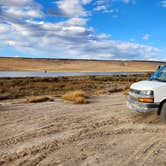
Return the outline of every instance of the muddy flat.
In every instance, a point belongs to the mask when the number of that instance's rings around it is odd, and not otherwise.
[[[33,104],[20,102],[16,100],[12,102],[1,102],[0,109],[0,165],[61,165],[68,166],[109,165],[113,166],[122,165],[166,165],[166,125],[160,123],[159,118],[155,115],[144,115],[128,109],[125,104],[125,97],[120,93],[115,94],[92,97],[89,104],[81,105],[75,105],[57,98],[52,102],[37,103]]]

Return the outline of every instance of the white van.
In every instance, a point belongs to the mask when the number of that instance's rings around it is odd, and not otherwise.
[[[138,82],[131,85],[127,102],[127,105],[130,109],[138,111],[144,113],[152,112],[156,112],[160,117],[163,122],[166,122],[166,65],[164,66],[163,66],[154,73],[149,79],[150,80],[142,81]]]

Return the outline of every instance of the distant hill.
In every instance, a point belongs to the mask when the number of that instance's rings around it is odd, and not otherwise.
[[[22,58],[2,58],[1,56],[0,61],[0,71],[40,71],[61,72],[151,72],[155,70],[156,70],[157,66],[165,64],[164,62],[154,61],[130,61],[110,60],[87,60],[67,59],[42,59]]]

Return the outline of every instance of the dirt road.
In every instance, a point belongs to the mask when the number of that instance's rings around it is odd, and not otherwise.
[[[82,105],[75,105],[56,98],[54,102],[47,102],[34,104],[24,103],[18,103],[12,104],[9,102],[1,103],[0,110],[0,165],[63,165],[70,166],[79,165],[83,166],[94,165],[109,165],[113,166],[122,165],[166,165],[166,125],[160,123],[158,117],[155,115],[143,115],[133,111],[128,110],[125,105],[125,97],[120,94],[112,94],[114,95],[93,97],[90,104]]]

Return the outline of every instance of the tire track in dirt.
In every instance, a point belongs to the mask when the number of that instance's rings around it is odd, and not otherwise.
[[[63,152],[63,150],[83,142],[94,142],[94,146],[96,140],[100,140],[100,141],[111,138],[122,138],[127,139],[134,138],[132,145],[136,146],[135,150],[130,147],[133,151],[130,157],[126,162],[126,165],[138,161],[141,165],[145,165],[148,159],[152,157],[156,153],[160,147],[163,141],[161,138],[166,131],[166,127],[159,125],[155,117],[149,116],[145,117],[141,115],[139,116],[135,113],[131,113],[122,108],[114,107],[109,107],[108,98],[106,102],[104,97],[102,103],[105,101],[106,105],[98,108],[99,104],[95,107],[92,107],[95,105],[89,105],[82,107],[71,105],[67,111],[63,109],[67,109],[68,103],[65,103],[65,108],[61,108],[57,112],[52,111],[44,120],[44,122],[40,113],[38,121],[34,120],[37,118],[38,110],[25,114],[31,118],[25,117],[25,120],[23,124],[27,125],[27,127],[24,134],[16,135],[20,128],[13,132],[9,133],[9,135],[16,134],[12,137],[7,139],[0,140],[0,148],[2,149],[0,155],[0,165],[6,164],[16,163],[16,165],[32,165],[42,164],[43,160],[48,158],[59,150]],[[146,139],[142,144],[138,145],[135,137],[147,134]],[[105,151],[105,147],[108,152],[112,152],[108,150],[109,144],[105,143],[106,147],[105,145],[101,151],[100,150],[101,147],[99,143],[99,148],[94,147],[99,154]],[[124,160],[127,158],[124,158],[120,161],[116,161],[120,165],[124,165]],[[112,153],[112,155],[118,155],[122,153],[117,150]],[[39,122],[41,128],[36,128],[35,123]],[[118,142],[115,141],[113,148],[117,148]],[[28,130],[29,123],[33,130]],[[78,156],[72,159],[77,162]],[[130,151],[124,152],[129,155]],[[50,112],[43,112],[42,115]],[[117,94],[117,99],[119,102],[119,97]],[[125,150],[127,145],[123,145]],[[12,113],[11,116],[8,120],[12,119]],[[89,148],[87,150],[87,154],[91,154],[88,152]],[[62,109],[63,117],[61,113],[61,109]],[[33,117],[33,113],[35,114],[35,118]],[[83,110],[77,110],[78,108]],[[35,127],[33,129],[33,123]],[[92,155],[91,157],[97,157]],[[103,159],[107,161],[107,158]],[[57,103],[55,105],[51,105],[54,107]]]
[[[155,152],[154,151],[158,150],[159,146],[157,145],[161,145],[161,140],[157,138],[159,137],[157,136],[152,136],[152,137],[146,140],[141,144],[140,144],[138,148],[132,152],[133,153],[129,155],[131,156],[126,160],[128,161],[121,161],[121,164],[122,162],[124,166],[132,165],[136,165],[137,162],[137,165],[142,166],[150,156],[151,155]]]
[[[163,143],[161,139],[156,140],[155,142],[151,142],[153,143],[144,151],[145,156],[144,154],[142,158],[141,159],[140,157],[141,161],[139,165],[141,166],[145,165],[146,161],[148,161],[148,159],[156,153],[157,153],[160,148],[162,144]]]
[[[44,129],[46,128],[46,132],[41,130],[42,131],[38,133],[37,134],[35,130],[34,133],[32,133],[16,137],[17,138],[12,138],[6,141],[5,144],[3,143],[5,142],[1,142],[1,146],[4,145],[8,145],[7,146],[15,144],[22,142],[26,142],[29,139],[35,138],[39,138],[39,137],[47,135],[48,137],[51,134],[57,134],[53,132],[56,131],[57,133],[57,130],[55,130],[47,131],[49,129],[51,129],[47,125],[47,128],[45,125]],[[67,140],[64,142],[61,143],[64,144],[66,142],[70,142],[68,143],[79,140],[80,137],[83,133],[90,132],[90,131],[96,129],[94,128],[99,128],[104,126],[107,125],[115,124],[117,122],[113,120],[108,120],[106,121],[98,122],[93,124],[93,123],[88,126],[81,128],[79,127],[78,129],[76,126],[76,128],[79,132],[74,136],[70,137],[69,140]],[[43,145],[26,149],[21,151],[22,152],[12,154],[10,155],[6,155],[10,159],[4,159],[8,161],[9,160],[18,159],[21,157],[19,156],[24,156],[29,155],[25,152],[30,152],[30,154],[35,154],[35,152],[44,151],[44,147],[46,146],[47,147],[52,145],[52,141],[51,143],[43,143],[46,145]],[[61,130],[58,131],[62,131],[62,128]],[[55,127],[54,124],[53,127]],[[60,142],[59,144],[61,144]],[[0,156],[2,156],[1,154]],[[11,159],[10,157],[11,155]],[[13,157],[14,156],[16,157]]]
[[[55,125],[48,125],[50,126],[46,126],[39,129],[35,130],[34,131],[30,133],[26,133],[18,136],[15,136],[6,140],[4,140],[0,141],[0,147],[7,146],[19,143],[24,142],[30,139],[39,137],[48,135],[48,136],[52,134],[55,134],[63,130],[62,129],[59,125],[59,127]]]
[[[126,128],[121,127],[118,129],[110,130],[106,131],[103,129],[96,130],[98,129],[98,127],[95,131],[94,126],[92,126],[90,127],[84,128],[75,134],[66,139],[62,140],[63,141],[55,140],[48,142],[44,142],[38,145],[35,145],[31,147],[24,148],[23,150],[9,154],[5,155],[6,156],[1,155],[4,162],[9,161],[14,161],[22,158],[26,156],[33,155],[33,156],[38,154],[39,153],[40,153],[39,157],[38,157],[34,160],[33,160],[31,164],[37,164],[49,155],[57,150],[63,146],[67,144],[70,144],[74,142],[80,141],[86,139],[94,139],[98,138],[112,135],[131,134],[145,133],[145,131],[144,129],[140,129]],[[104,126],[108,128],[108,126],[103,124],[106,124],[104,123],[103,122],[101,127],[105,127]],[[156,130],[152,131],[151,129],[151,132],[156,133]],[[141,150],[138,150],[138,154],[139,152]],[[148,132],[149,130],[146,132]]]
[[[46,126],[44,126],[35,130],[30,133],[26,133],[18,136],[15,136],[6,140],[4,140],[0,141],[0,147],[2,147],[7,146],[23,142],[22,143],[34,138],[46,136],[57,134],[58,132],[62,132],[66,130],[71,127],[71,123],[69,122],[65,124],[67,125],[63,125],[59,123],[55,124],[51,124]],[[126,121],[120,121],[120,120],[113,117],[112,119],[106,120],[99,122],[92,123],[88,124],[84,123],[86,124],[79,123],[81,122],[74,123],[74,127],[71,128],[73,130],[77,129],[80,130],[85,128],[86,129],[89,131],[89,130],[93,130],[97,128],[99,128],[105,126],[114,125],[126,124]],[[158,132],[161,130],[154,129],[150,127],[152,133],[153,132]],[[142,130],[146,131],[146,128]],[[70,123],[70,126],[69,125],[68,123]],[[128,123],[130,122],[129,120]],[[149,132],[149,127],[148,130]],[[129,124],[128,126],[130,126]]]
[[[47,136],[51,135],[56,134],[59,132],[62,132],[68,129],[73,124],[71,123],[69,122],[64,125],[60,124],[53,124],[42,127],[35,130],[29,133],[27,133],[20,135],[4,140],[0,141],[0,145],[1,149],[2,147],[11,145],[27,141],[31,139],[40,137]],[[114,118],[111,119],[99,122],[92,123],[88,124],[82,124],[78,122],[77,125],[75,122],[74,124],[75,126],[70,129],[72,130],[76,130],[74,129],[80,130],[86,128],[93,130],[93,129],[101,127],[107,125],[114,125],[120,123]],[[68,124],[70,123],[70,125]]]
[[[121,129],[117,130],[113,130],[108,132],[102,132],[105,130],[102,130],[97,132],[89,133],[85,134],[85,135],[80,133],[80,136],[76,136],[76,135],[72,137],[71,136],[71,141],[68,143],[67,144],[71,144],[75,142],[79,142],[85,140],[94,140],[99,138],[108,137],[106,136],[121,135],[134,134],[138,134],[141,132],[137,131],[133,131],[132,129]],[[52,153],[49,153],[49,157],[51,154]],[[44,157],[41,161],[45,159]],[[154,142],[156,138],[157,137],[155,137]],[[147,151],[146,149],[143,151]],[[156,144],[154,143],[153,143],[154,145]],[[46,159],[48,157],[47,155]],[[149,142],[148,140],[147,143]],[[66,145],[66,144],[62,144],[65,145]],[[155,131],[154,132],[155,134]],[[124,162],[123,163],[124,165]]]

